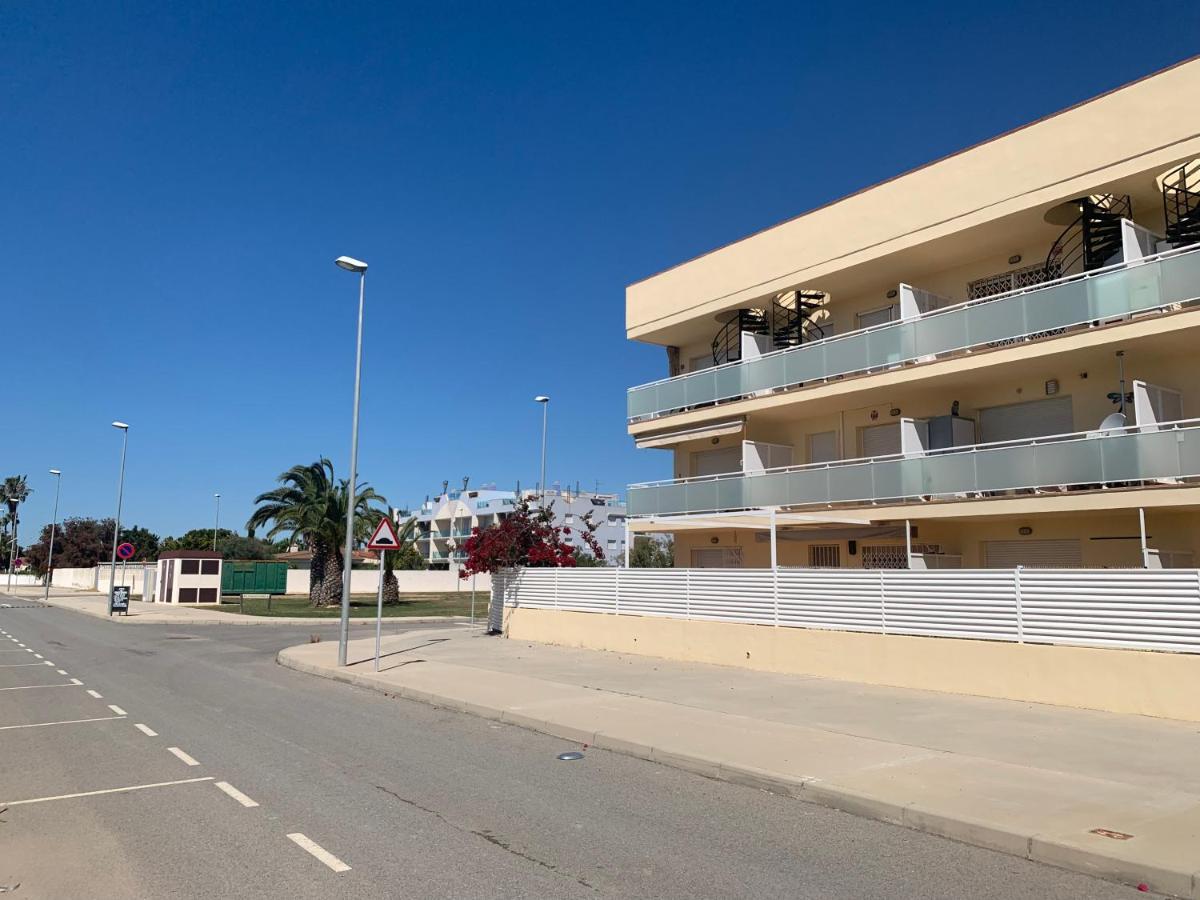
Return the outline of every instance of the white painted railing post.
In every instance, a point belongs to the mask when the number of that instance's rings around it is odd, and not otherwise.
[[[879,576],[880,613],[881,617],[881,633],[887,635],[886,598],[886,591],[884,575],[885,570],[879,569]]]
[[[615,571],[614,606],[614,615],[620,615],[620,597],[621,575],[622,569],[618,567]]]
[[[691,569],[684,569],[685,595],[685,618],[690,621],[690,606],[691,584]]]
[[[1014,590],[1016,614],[1017,636],[1018,643],[1024,643],[1022,596],[1021,587],[1021,574],[1023,566],[1018,565],[1014,571]]]
[[[559,607],[559,588],[558,581],[559,569],[556,567],[553,571],[554,606],[557,610]]]

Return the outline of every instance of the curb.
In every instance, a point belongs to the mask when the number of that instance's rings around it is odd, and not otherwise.
[[[199,619],[194,621],[178,620],[173,621],[160,619],[147,621],[140,617],[110,616],[106,612],[94,611],[62,603],[55,603],[52,597],[48,603],[38,600],[42,605],[116,623],[120,622],[130,625],[159,625],[184,627],[238,625],[253,626],[285,626],[339,624],[338,617],[316,618],[257,616],[245,616],[235,613],[220,613],[230,621]],[[455,624],[471,621],[469,616],[397,616],[385,618],[385,623],[390,622],[419,624],[440,623]],[[350,618],[349,623],[351,627],[375,626],[375,618]]]
[[[456,698],[381,682],[371,673],[346,672],[293,658],[289,647],[277,652],[277,664],[295,671],[374,690],[380,693],[509,724],[551,736],[676,768],[711,778],[784,796],[1087,875],[1130,885],[1146,882],[1153,891],[1185,900],[1200,900],[1200,872],[1175,869],[1097,853],[1057,841],[1050,836],[1007,829],[982,820],[949,816],[921,809],[917,802],[898,804],[811,779],[788,776],[691,754],[668,751],[599,732],[588,732],[529,715],[462,701]]]

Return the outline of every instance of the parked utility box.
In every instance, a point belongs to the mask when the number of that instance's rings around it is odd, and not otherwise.
[[[155,592],[157,601],[175,604],[203,604],[220,602],[220,593],[222,562],[221,554],[217,552],[194,550],[181,550],[161,552],[157,565],[157,578],[158,586]]]
[[[287,586],[287,562],[250,561],[228,561],[224,564],[221,585],[221,593],[228,595],[285,595]]]

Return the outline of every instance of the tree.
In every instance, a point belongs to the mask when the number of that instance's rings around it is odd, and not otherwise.
[[[0,501],[4,502],[2,515],[0,515],[0,522],[3,526],[3,545],[0,549],[4,555],[0,565],[7,572],[13,543],[18,540],[19,506],[33,491],[27,486],[27,475],[5,477],[0,492]]]
[[[152,562],[157,560],[160,550],[160,539],[158,535],[145,528],[138,526],[127,527],[123,526],[121,530],[121,541],[133,544],[135,548],[135,555],[131,558],[130,562]]]
[[[576,549],[569,540],[573,530],[568,526],[554,524],[552,504],[532,510],[527,499],[521,499],[510,514],[499,522],[484,529],[475,528],[464,544],[466,559],[460,571],[461,579],[477,573],[494,573],[502,569],[517,567],[573,567],[577,565]],[[589,513],[582,517],[581,537],[595,559],[603,562],[605,554],[593,534],[596,528]]]
[[[342,577],[344,567],[343,548],[346,538],[345,523],[349,499],[348,479],[336,480],[332,464],[328,459],[322,458],[310,464],[293,466],[278,477],[280,487],[255,497],[257,508],[247,523],[247,528],[252,530],[272,523],[266,537],[271,541],[283,534],[300,541],[312,552],[310,576],[310,599],[314,606],[331,605],[340,598]],[[360,544],[368,538],[379,517],[387,513],[372,503],[386,504],[386,500],[364,483],[355,490],[355,545]]]
[[[607,564],[603,559],[599,559],[595,556],[581,548],[576,547],[574,551],[574,565],[577,567],[603,567]]]
[[[76,517],[67,519],[60,523],[55,531],[53,564],[59,568],[88,567],[108,563],[111,559],[114,522],[112,518],[100,519]],[[121,540],[135,544],[136,552],[132,562],[149,562],[158,558],[159,537],[147,529],[135,525],[121,528]],[[27,549],[26,557],[37,575],[44,577],[48,560],[51,526],[47,525],[43,529],[37,542]]]
[[[673,540],[660,541],[652,536],[635,536],[630,558],[630,567],[637,568],[662,568],[674,566],[674,553]]]
[[[213,550],[214,528],[197,528],[188,531],[178,538],[169,537],[164,540],[161,547],[162,551],[175,550]],[[217,530],[217,541],[219,550],[221,541],[238,537],[237,532],[222,528]]]
[[[100,519],[78,517],[65,519],[55,528],[53,564],[59,568],[88,567],[107,563],[111,560],[114,522],[112,518]],[[159,537],[144,527],[136,526],[122,527],[121,540],[133,543],[137,550],[131,562],[142,563],[156,560],[159,552]],[[37,542],[27,548],[26,558],[36,574],[45,577],[49,555],[51,525],[46,525],[43,529]]]
[[[218,549],[226,560],[234,559],[239,560],[271,560],[279,551],[274,544],[252,537],[232,534],[218,541]]]

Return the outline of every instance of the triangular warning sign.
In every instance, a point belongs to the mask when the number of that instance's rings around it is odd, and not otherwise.
[[[380,521],[367,544],[368,549],[377,550],[398,549],[399,543],[393,523],[389,518],[383,517]]]

